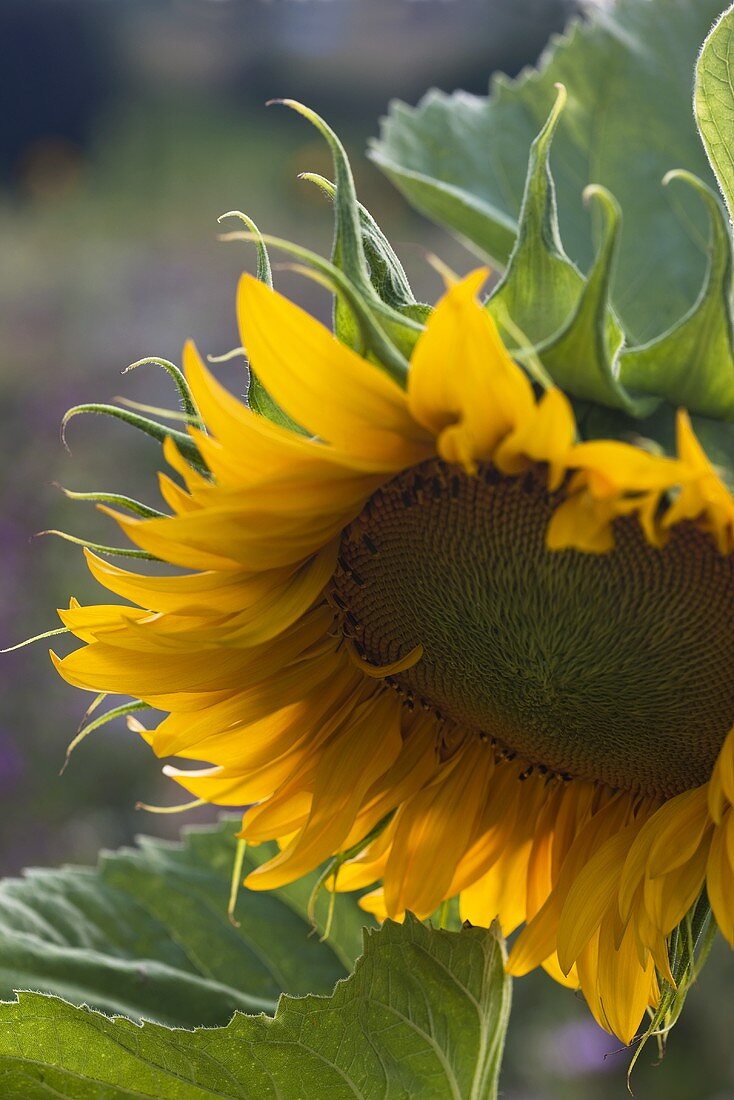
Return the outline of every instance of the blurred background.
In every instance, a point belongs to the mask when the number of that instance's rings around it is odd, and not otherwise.
[[[434,299],[441,286],[425,255],[433,250],[461,272],[473,265],[459,245],[412,213],[364,156],[365,145],[393,96],[415,102],[429,86],[484,92],[493,69],[512,74],[535,62],[545,44],[576,10],[572,0],[144,0],[0,0],[0,224],[4,257],[0,272],[0,554],[0,646],[56,626],[54,607],[98,599],[77,547],[34,533],[55,527],[105,543],[118,536],[90,505],[68,503],[58,488],[117,490],[157,506],[154,472],[161,466],[157,444],[106,418],[76,418],[68,428],[69,455],[58,436],[65,409],[80,402],[125,399],[176,407],[166,374],[149,365],[121,378],[123,367],[147,354],[179,360],[182,341],[191,335],[204,353],[219,355],[236,346],[234,291],[240,270],[254,266],[249,246],[217,243],[216,215],[236,207],[247,211],[263,229],[329,253],[331,229],[329,204],[297,174],[308,169],[331,175],[327,150],[304,120],[264,101],[283,95],[314,106],[339,131],[350,153],[361,199],[377,217],[404,261],[419,298]],[[211,819],[212,812],[164,818],[134,811],[135,803],[173,804],[181,793],[160,778],[158,763],[121,721],[91,735],[59,778],[65,748],[83,718],[84,698],[55,677],[43,643],[0,658],[0,873],[13,875],[26,865],[94,861],[98,849],[128,843],[140,831],[173,836],[184,821]],[[605,1100],[626,1095],[624,1073],[629,1056],[593,1024],[582,1004],[540,975],[516,982],[516,1003],[503,1086],[508,1100]],[[634,1082],[637,1096],[670,1100],[734,1100],[734,1058],[730,996],[734,975],[731,955],[718,945],[659,1069],[652,1067],[653,1048],[645,1052]],[[330,304],[322,291],[288,271],[277,271],[277,285],[326,320]],[[246,388],[240,360],[218,366],[219,375],[240,394]]]

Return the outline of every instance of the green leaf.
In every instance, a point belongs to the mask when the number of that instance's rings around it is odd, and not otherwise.
[[[694,107],[699,130],[711,164],[727,204],[730,218],[734,212],[734,87],[732,69],[734,62],[734,5],[725,11],[710,32],[703,45],[696,69]]]
[[[348,972],[361,948],[361,926],[370,921],[349,894],[336,897],[332,930],[326,943],[312,934],[306,908],[315,877],[271,893],[240,891],[236,913],[238,928],[228,918],[227,909],[238,819],[229,817],[215,827],[186,829],[180,844],[142,837],[138,848],[103,854],[97,869],[30,870],[23,878],[0,882],[0,997],[19,989],[36,989],[55,993],[77,1004],[83,1002],[108,1012],[184,1026],[224,1024],[236,1009],[252,1011],[273,1007],[280,993],[324,992]],[[245,874],[274,853],[270,844],[247,851]],[[325,925],[328,898],[318,899],[315,922],[321,931]]]
[[[590,269],[601,227],[589,225],[580,197],[590,183],[604,185],[619,202],[625,217],[611,302],[633,343],[650,339],[674,324],[695,300],[706,272],[706,217],[694,195],[665,193],[660,180],[670,169],[685,168],[712,183],[711,171],[697,132],[691,107],[691,86],[697,52],[720,8],[721,0],[620,0],[614,5],[598,5],[587,21],[574,23],[543,57],[539,72],[525,72],[516,80],[497,77],[488,98],[431,91],[416,109],[394,103],[371,155],[416,207],[466,240],[481,254],[504,266],[514,245],[525,180],[527,153],[553,102],[556,81],[567,86],[568,102],[554,140],[552,166],[556,182],[560,231],[568,257],[583,271]]]
[[[183,1100],[218,1097],[266,1100],[327,1097],[331,1100],[406,1100],[494,1100],[510,1001],[510,979],[505,975],[502,945],[490,930],[468,929],[458,933],[431,930],[409,917],[403,926],[390,923],[365,935],[365,953],[351,978],[338,984],[330,997],[281,998],[275,1017],[236,1015],[226,1028],[185,1032],[115,1020],[39,995],[23,994],[17,1003],[0,1006],[0,1094],[20,1098],[61,1097],[106,1100],[122,1096]]]

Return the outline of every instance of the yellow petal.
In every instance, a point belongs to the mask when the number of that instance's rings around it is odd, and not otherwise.
[[[266,570],[295,564],[311,556],[337,537],[359,508],[359,502],[355,502],[354,507],[345,513],[343,509],[324,515],[307,516],[296,512],[279,516],[235,510],[213,509],[160,519],[142,520],[132,518],[104,507],[99,509],[112,517],[136,545],[168,562],[187,568],[211,570]]]
[[[432,716],[427,716],[404,740],[399,755],[390,769],[377,780],[365,795],[364,805],[344,843],[346,849],[351,848],[370,832],[388,813],[406,801],[426,784],[437,771],[438,763],[436,748],[436,730]]]
[[[488,273],[481,268],[449,288],[428,320],[425,332],[418,340],[411,360],[408,384],[409,405],[414,418],[437,438],[439,454],[447,461],[460,463],[472,473],[478,459],[490,459],[497,444],[509,431],[526,422],[535,409],[532,388],[524,372],[516,365],[503,345],[494,321],[475,298]]]
[[[656,813],[651,821],[651,842],[647,865],[647,873],[651,878],[669,873],[687,862],[694,854],[699,846],[707,823],[707,786],[703,785],[681,794],[667,801]]]
[[[431,782],[401,809],[395,840],[385,873],[385,895],[388,911],[392,914],[409,909],[422,919],[430,915],[441,904],[450,886],[457,858],[465,851],[471,840],[475,821],[485,800],[492,769],[491,753],[482,743],[469,743]]]
[[[653,997],[652,993],[655,986],[655,966],[651,956],[644,967],[640,965],[631,929],[627,929],[619,948],[615,950],[613,922],[611,918],[606,918],[601,927],[598,949],[598,970],[597,975],[599,1011],[597,1018],[602,1027],[614,1034],[625,1044],[631,1042]],[[582,976],[582,988],[586,995],[586,987]]]
[[[207,571],[184,575],[166,576],[141,575],[124,569],[85,550],[88,568],[97,581],[110,591],[144,608],[161,612],[195,613],[226,613],[235,609],[248,607],[271,594],[287,582],[293,571],[293,566],[252,575],[241,570],[236,572]]]
[[[651,454],[638,446],[612,440],[595,440],[579,444],[574,448],[571,460],[574,468],[584,471],[591,494],[597,499],[610,498],[626,492],[640,493],[651,490],[665,490],[676,487],[686,479],[685,467],[675,459]]]
[[[379,368],[363,359],[337,340],[330,331],[293,303],[250,276],[244,274],[238,288],[238,315],[243,343],[255,372],[273,398],[298,422],[315,435],[350,453],[376,459],[395,469],[416,463],[428,455],[429,438],[414,421],[409,413],[405,393]]]
[[[78,687],[99,691],[124,694],[143,699],[169,692],[210,691],[231,688],[247,676],[256,681],[258,677],[274,673],[326,633],[331,622],[331,613],[325,608],[300,622],[287,633],[274,641],[250,650],[222,649],[213,661],[211,649],[156,653],[154,661],[145,653],[96,642],[55,662],[57,669],[64,679]]]
[[[715,828],[706,869],[706,883],[709,900],[720,931],[729,944],[734,948],[734,868],[730,856],[727,832],[734,834],[734,813],[730,809],[722,822]],[[734,850],[734,839],[731,846]]]
[[[503,936],[509,936],[526,917],[526,893],[528,861],[533,839],[520,837],[511,838],[509,845],[485,875],[463,891],[460,896],[460,912],[462,919],[476,925],[488,927],[494,919],[498,919]]]
[[[373,915],[377,921],[382,922],[388,918],[388,913],[385,905],[384,892],[381,888],[362,896],[359,900],[359,907],[365,911]],[[394,915],[390,914],[390,918],[401,923],[404,918],[404,914]]]
[[[548,463],[549,469],[549,488],[553,491],[559,487],[570,464],[576,433],[575,417],[569,400],[561,390],[554,388],[546,392],[530,416],[516,427],[499,445],[494,456],[494,463],[507,475],[519,475],[532,462]]]
[[[614,546],[612,523],[616,513],[613,506],[606,502],[597,502],[587,493],[582,491],[562,502],[554,511],[546,535],[546,543],[549,549],[554,551],[574,549],[589,553],[602,554],[611,551]]]
[[[634,826],[629,826],[602,844],[578,875],[570,889],[562,910],[557,933],[558,959],[562,970],[567,974],[616,900],[620,872],[636,831]]]
[[[719,753],[709,784],[708,798],[709,812],[714,822],[720,822],[728,804],[734,806],[734,728],[728,735]]]
[[[515,831],[521,809],[524,820],[533,820],[532,809],[523,797],[527,792],[518,779],[519,768],[507,763],[500,763],[492,774],[488,793],[476,824],[473,837],[465,853],[459,856],[448,892],[453,897],[465,891],[475,882],[487,874],[509,843]]]
[[[390,767],[400,750],[401,741],[399,730],[400,707],[392,695],[382,694],[361,704],[342,730],[323,750],[316,772],[312,808],[307,822],[291,844],[272,860],[258,868],[248,876],[247,885],[255,889],[272,889],[301,876],[338,850],[351,829],[366,792],[379,775]]]
[[[687,861],[669,872],[655,879],[647,879],[644,885],[644,903],[652,925],[659,935],[653,938],[648,937],[647,944],[651,947],[656,940],[669,935],[685,916],[699,896],[705,880],[707,859],[711,843],[707,837],[690,856]]]
[[[731,553],[734,548],[734,498],[714,468],[694,434],[689,416],[684,410],[680,410],[677,419],[677,441],[680,458],[687,471],[687,476],[677,497],[663,520],[668,527],[684,520],[699,520],[715,539],[721,554]]]
[[[558,926],[565,901],[577,878],[588,861],[604,842],[623,828],[631,808],[630,799],[625,793],[614,797],[589,820],[582,823],[563,863],[557,883],[544,905],[521,932],[514,944],[508,962],[508,971],[517,976],[521,976],[540,964],[556,951]]]
[[[210,803],[231,806],[242,806],[268,797],[297,770],[303,772],[302,762],[306,759],[307,750],[298,753],[292,751],[260,768],[244,773],[235,769],[216,767],[194,770],[183,770],[167,764],[163,770],[164,774],[179,783],[186,790]]]

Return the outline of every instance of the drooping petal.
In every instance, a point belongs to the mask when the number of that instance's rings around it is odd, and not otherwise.
[[[522,369],[515,364],[503,344],[494,321],[475,297],[488,274],[482,268],[449,288],[428,320],[425,333],[418,340],[411,359],[408,386],[409,407],[413,417],[437,438],[438,452],[446,461],[462,464],[468,472],[474,472],[478,459],[491,459],[495,446],[509,431],[527,422],[534,410],[532,387]]]

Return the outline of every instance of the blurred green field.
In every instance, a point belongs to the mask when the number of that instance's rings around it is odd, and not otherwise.
[[[391,95],[415,99],[429,83],[482,90],[495,66],[512,72],[535,59],[550,30],[560,27],[570,6],[559,0],[293,0],[232,5],[214,0],[167,3],[143,0],[116,9],[106,1],[7,0],[0,11],[0,36],[8,63],[0,88],[22,108],[0,123],[0,147],[3,151],[0,226],[6,259],[0,270],[0,555],[0,645],[56,626],[54,610],[74,595],[83,602],[98,598],[78,548],[34,533],[56,527],[108,543],[118,536],[90,505],[68,503],[57,487],[117,490],[158,506],[155,472],[161,465],[157,444],[108,419],[78,418],[68,428],[69,455],[58,437],[60,421],[68,406],[116,397],[175,407],[175,396],[164,373],[150,366],[121,377],[125,365],[148,354],[178,360],[183,339],[193,336],[203,353],[220,354],[237,345],[233,295],[240,270],[254,266],[248,246],[217,243],[217,215],[241,207],[267,230],[329,252],[331,215],[324,197],[296,175],[308,169],[330,174],[327,152],[305,121],[264,101],[283,94],[306,99],[338,128],[352,156],[360,197],[378,218],[404,260],[419,296],[434,298],[441,286],[425,255],[432,250],[461,272],[474,261],[459,245],[412,213],[363,154]],[[159,777],[160,765],[120,722],[88,739],[59,779],[65,748],[83,718],[84,698],[56,678],[42,644],[0,658],[0,872],[11,875],[26,865],[93,861],[99,848],[128,843],[137,831],[174,836],[182,819],[135,812],[136,800],[165,805],[181,800],[178,790]],[[518,982],[504,1086],[507,1100],[609,1100],[626,1095],[624,1075],[628,1054],[612,1055],[616,1042],[598,1030],[579,1001],[540,975]],[[659,1070],[651,1068],[653,1047],[644,1053],[633,1087],[642,1100],[734,1100],[731,991],[734,975],[732,955],[719,944]],[[326,319],[330,306],[325,292],[291,271],[276,270],[277,286]],[[235,392],[245,388],[238,361],[216,368]],[[186,821],[214,819],[215,810],[186,814]]]

